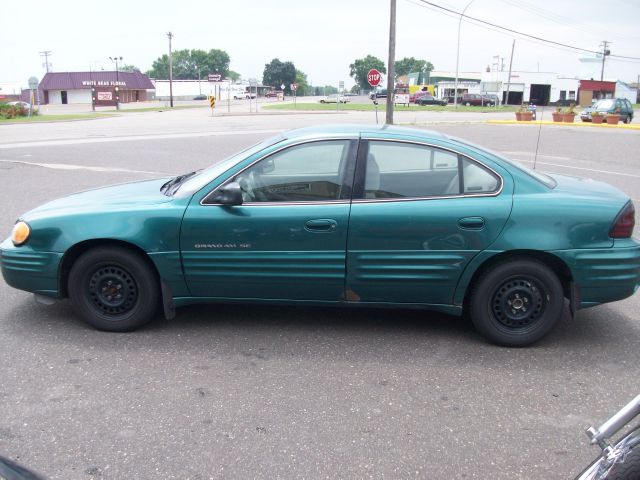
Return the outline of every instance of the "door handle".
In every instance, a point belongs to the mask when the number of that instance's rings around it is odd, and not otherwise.
[[[458,219],[459,228],[466,230],[482,230],[485,225],[485,221],[483,217],[466,217]]]
[[[332,219],[313,219],[315,220],[310,220],[305,223],[305,230],[315,233],[327,233],[335,231],[337,227],[337,222]]]

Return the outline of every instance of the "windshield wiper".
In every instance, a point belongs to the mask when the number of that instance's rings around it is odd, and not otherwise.
[[[197,170],[189,173],[177,176],[173,178],[161,186],[160,191],[167,196],[171,196],[176,191],[180,184],[197,173]]]

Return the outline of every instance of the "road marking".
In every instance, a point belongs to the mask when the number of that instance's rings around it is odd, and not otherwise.
[[[136,141],[169,139],[182,138],[192,138],[214,136],[230,136],[243,135],[272,134],[281,133],[284,129],[276,130],[261,130],[239,131],[223,131],[185,133],[163,134],[153,134],[129,136],[99,137],[58,140],[54,140],[1,144],[0,149],[10,149],[30,147],[59,146],[98,143],[117,142]]]
[[[506,155],[525,155],[534,156],[536,152],[518,151],[502,151],[500,152]],[[562,156],[540,154],[536,155],[539,157],[543,157],[552,159],[563,160],[574,160],[570,157]]]
[[[43,163],[14,160],[0,159],[0,163],[13,163],[59,170],[81,170],[97,172],[108,172],[133,173],[150,174],[160,176],[172,176],[165,172],[158,172],[134,170],[118,168],[85,166],[81,165],[65,164],[61,164]]]
[[[607,170],[593,169],[581,167],[570,166],[566,165],[539,161],[535,162],[531,160],[517,159],[513,159],[520,162],[532,164],[537,164],[558,167],[569,169],[581,170],[600,173],[629,177],[640,178],[640,175],[636,175],[629,173],[616,172]]]

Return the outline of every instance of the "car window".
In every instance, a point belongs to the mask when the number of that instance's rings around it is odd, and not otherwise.
[[[233,180],[239,183],[242,189],[244,202],[275,202],[330,201],[340,199],[344,172],[350,144],[350,140],[334,140],[313,142],[290,147],[265,158],[238,174]]]
[[[498,190],[500,182],[499,177],[480,165],[463,157],[462,162],[464,193],[467,194],[490,193]]]
[[[437,196],[458,195],[460,190],[458,155],[448,151],[428,146],[398,142],[370,141],[367,156],[364,193],[366,198],[417,198]]]

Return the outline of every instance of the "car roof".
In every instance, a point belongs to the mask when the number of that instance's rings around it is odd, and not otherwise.
[[[387,125],[346,124],[332,124],[328,125],[309,127],[289,131],[284,133],[285,138],[290,139],[300,139],[308,137],[315,137],[337,135],[351,135],[356,136],[365,135],[369,133],[375,133],[379,134],[386,133],[396,136],[400,136],[421,137],[425,139],[431,139],[435,138],[442,139],[446,139],[446,136],[438,132],[404,127],[399,127]]]

